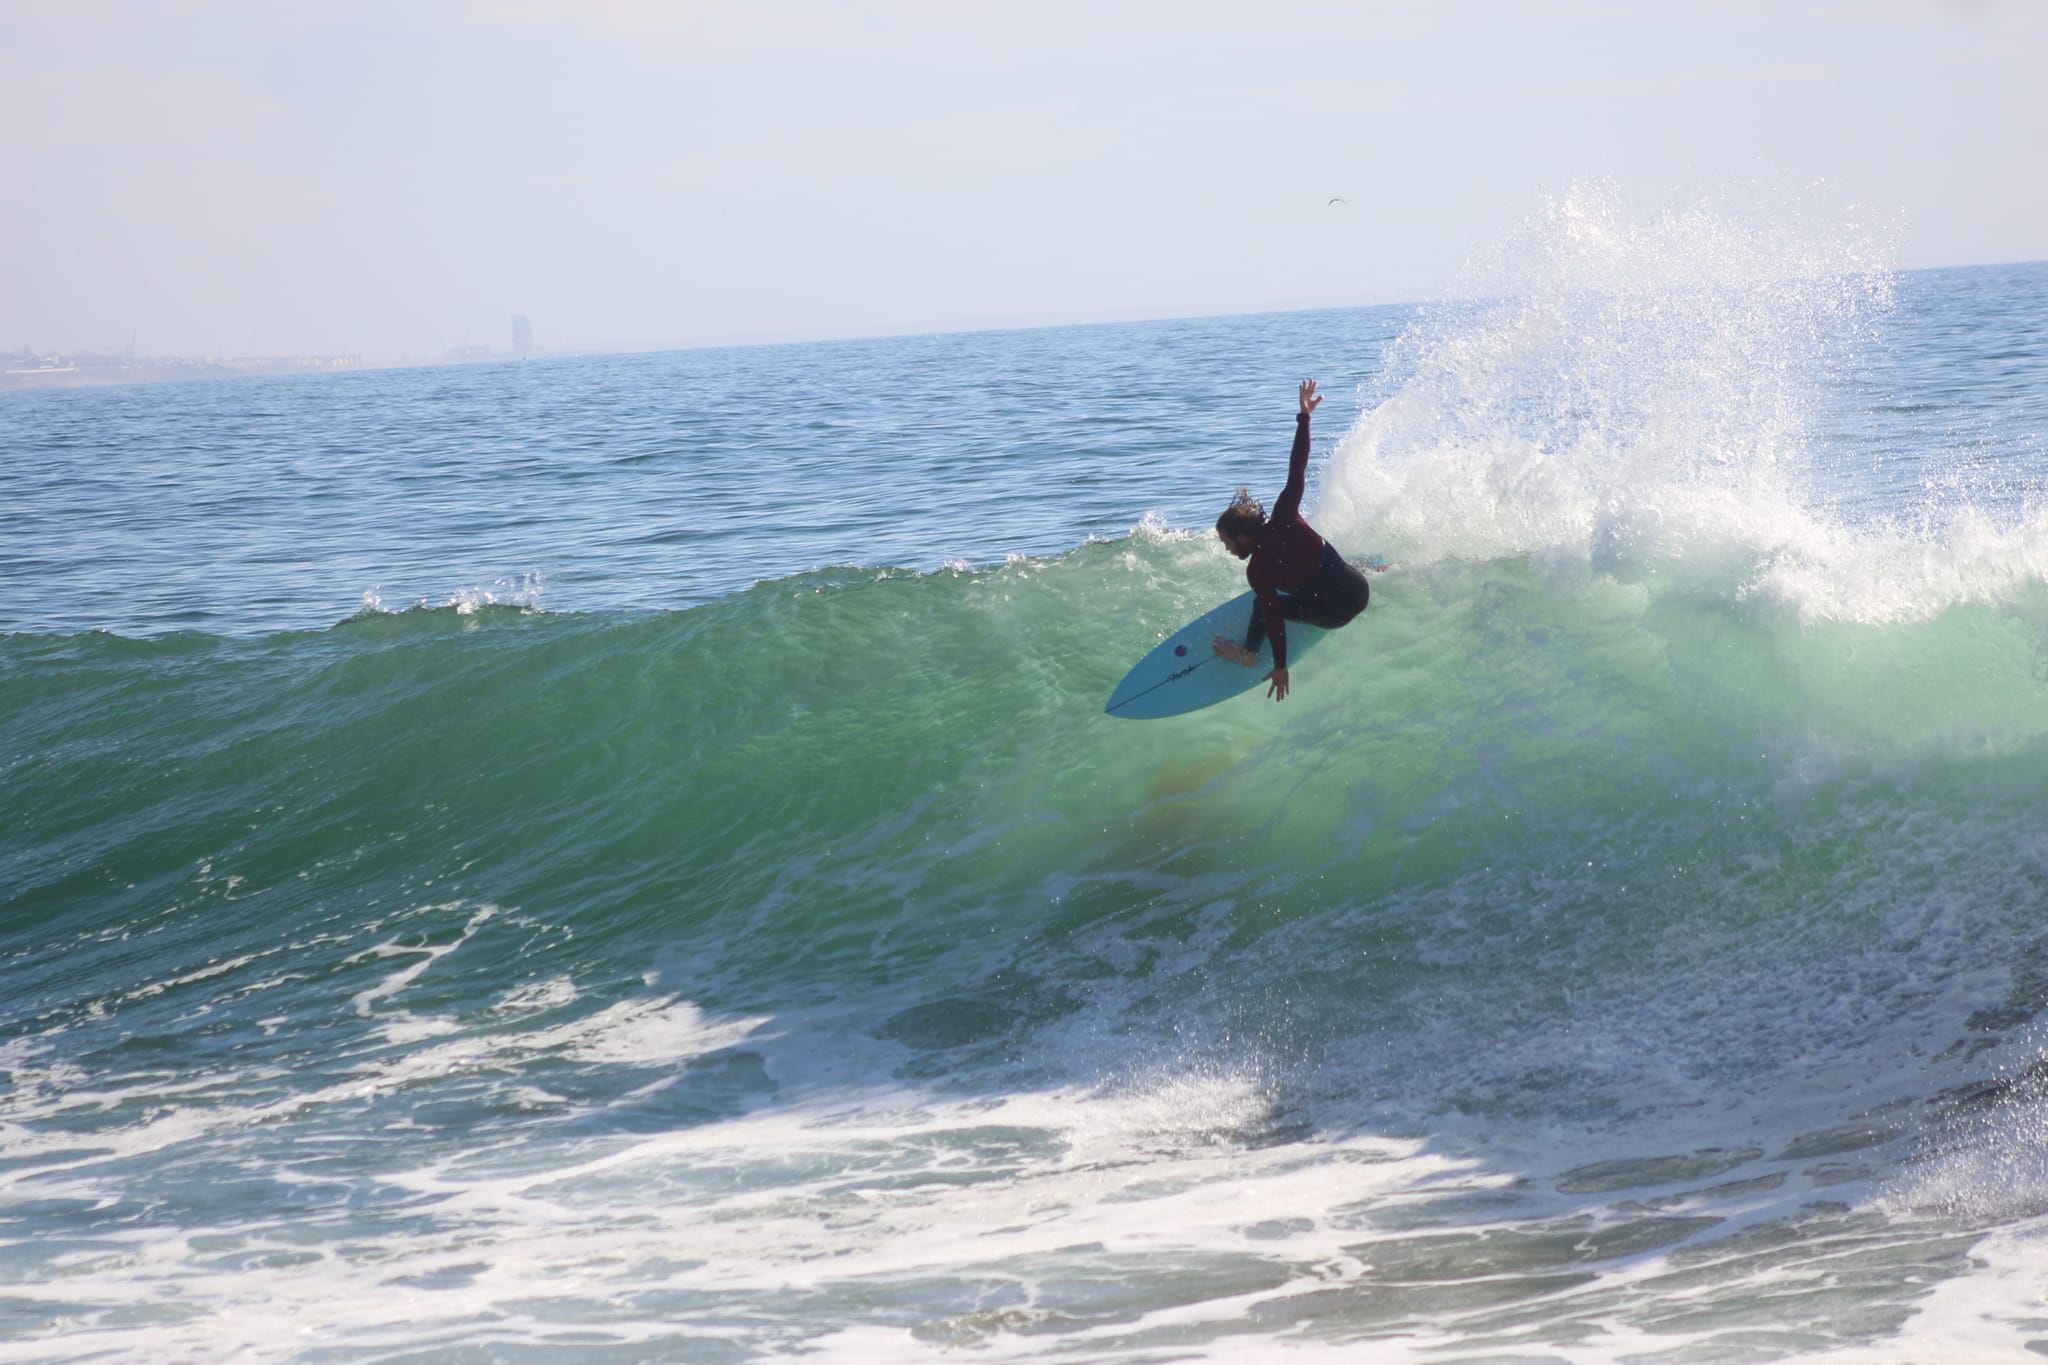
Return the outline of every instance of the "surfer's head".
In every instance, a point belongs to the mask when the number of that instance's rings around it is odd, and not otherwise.
[[[1254,552],[1266,526],[1267,519],[1264,507],[1246,488],[1241,486],[1231,504],[1219,517],[1215,525],[1219,537],[1232,554],[1241,559],[1247,558]]]

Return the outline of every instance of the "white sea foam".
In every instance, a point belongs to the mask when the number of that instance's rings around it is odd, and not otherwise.
[[[1628,579],[1661,567],[1689,568],[1735,598],[1784,611],[1803,624],[1826,620],[1884,623],[1927,619],[1960,602],[2005,602],[2048,581],[2048,522],[2038,510],[1992,512],[1954,491],[1934,493],[1914,521],[1871,524],[1848,520],[1824,496],[1812,420],[1818,384],[1854,364],[1892,298],[1888,242],[1854,227],[1805,218],[1754,220],[1704,204],[1636,220],[1611,188],[1581,186],[1547,205],[1508,246],[1474,268],[1462,291],[1472,300],[1425,313],[1392,352],[1393,387],[1344,436],[1325,475],[1318,520],[1343,541],[1371,541],[1407,562],[1524,557]]]
[[[574,1002],[580,996],[573,980],[567,977],[557,977],[520,987],[506,993],[492,1008],[499,1010],[514,1011],[546,1010]]]
[[[388,938],[350,961],[419,958],[358,995],[383,1029],[340,1079],[281,1098],[176,1109],[177,1097],[150,1081],[164,1115],[94,1136],[99,1155],[51,1153],[42,1165],[0,1178],[10,1191],[84,1201],[122,1197],[134,1157],[153,1152],[166,1170],[203,1152],[316,1193],[345,1180],[368,1206],[413,1210],[388,1226],[339,1206],[310,1217],[283,1209],[117,1228],[49,1266],[69,1297],[94,1306],[69,1328],[67,1342],[119,1358],[287,1360],[315,1352],[544,1345],[571,1330],[591,1344],[658,1356],[682,1337],[754,1350],[800,1342],[833,1358],[1006,1360],[1128,1354],[1151,1332],[1211,1360],[1263,1359],[1284,1339],[1311,1358],[1357,1358],[1343,1324],[1374,1335],[1379,1359],[1426,1359],[1490,1331],[1491,1290],[1529,1280],[1523,1313],[1532,1324],[1601,1323],[1571,1358],[1600,1361],[1712,1341],[1714,1331],[1646,1330],[1631,1314],[1661,1300],[1653,1278],[1672,1270],[1657,1218],[1721,1219],[1675,1246],[1792,1216],[1812,1199],[1861,1196],[1810,1159],[1767,1152],[1705,1177],[1672,1172],[1582,1196],[1553,1188],[1565,1165],[1737,1145],[1769,1106],[1599,1131],[1525,1129],[1519,1142],[1452,1124],[1430,1140],[1334,1130],[1266,1140],[1286,1092],[1248,1050],[1117,1058],[1115,1018],[1076,1017],[1040,1045],[1106,1068],[1100,1081],[955,1094],[898,1080],[905,1049],[872,1035],[859,1002],[765,1019],[711,1015],[660,989],[560,1021],[585,995],[565,976],[537,983],[468,1022],[395,1008],[492,919],[476,906],[437,907],[463,927],[428,950]],[[420,1106],[487,1082],[501,1101],[560,1107],[541,1062],[576,1061],[586,1095],[555,1124],[481,1133],[458,1146],[371,1148],[354,1128],[364,1102],[407,1094]],[[602,1123],[680,1085],[688,1063],[745,1047],[767,1088],[716,1120],[641,1128]],[[1766,1297],[1781,1272],[1734,1256],[1687,1291],[1707,1301]],[[1572,1260],[1573,1239],[1627,1236],[1649,1227],[1652,1250]],[[1457,1250],[1439,1291],[1402,1269],[1434,1239]],[[1859,1234],[1872,1254],[1907,1254],[1924,1233],[1908,1226]],[[0,1359],[39,1358],[51,1342],[31,1336],[0,1344]],[[1196,972],[1217,944],[1197,934],[1182,969]],[[914,1323],[872,1306],[900,1294],[917,1306]],[[374,1163],[352,1175],[325,1156],[355,1149]],[[4,1060],[31,1066],[46,1051],[15,1040]],[[1543,1277],[1584,1265],[1598,1276],[1582,1286]],[[626,1085],[594,1085],[613,1066],[633,1071]],[[190,1313],[159,1314],[167,1288]],[[1246,1339],[1236,1333],[1254,1315],[1269,1325]],[[1470,1301],[1433,1297],[1477,1285]],[[1528,1039],[1532,1057],[1560,1039]]]
[[[417,960],[351,997],[351,1004],[357,1014],[367,1017],[373,1014],[378,1003],[401,993],[437,962],[460,947],[497,913],[496,907],[484,906],[473,911],[457,939],[441,944],[412,945],[393,939],[361,951],[347,959],[347,963],[379,958],[412,958]],[[428,907],[432,909],[461,907]]]
[[[1827,1353],[1827,1365],[1896,1365],[1900,1361],[1991,1362],[2038,1360],[2048,1349],[2048,1287],[2041,1268],[2048,1263],[2048,1219],[2035,1218],[1987,1233],[1969,1246],[1970,1272],[1935,1283],[1899,1333],[1876,1344]]]
[[[1334,1359],[1359,1348],[1326,1330],[1356,1308],[1367,1323],[1402,1324],[1371,1307],[1381,1295],[1420,1292],[1385,1262],[1416,1252],[1402,1228],[1417,1213],[1426,1236],[1514,1237],[1529,1219],[1582,1218],[1582,1234],[1642,1217],[1607,1209],[1619,1195],[1574,1201],[1418,1141],[1355,1135],[1251,1148],[1227,1132],[1254,1122],[1267,1103],[1262,1081],[1228,1073],[964,1098],[875,1087],[889,1049],[841,1043],[835,1063],[860,1062],[863,1091],[826,1086],[715,1124],[639,1135],[601,1146],[525,1135],[517,1170],[503,1141],[380,1176],[433,1216],[384,1233],[369,1224],[301,1225],[269,1219],[126,1232],[63,1265],[69,1293],[124,1313],[81,1323],[74,1342],[130,1358],[284,1360],[317,1350],[430,1349],[435,1343],[541,1343],[573,1325],[619,1347],[718,1337],[762,1347],[745,1306],[777,1304],[778,1330],[838,1358],[943,1359],[966,1347],[989,1359],[1124,1352],[1144,1332],[1170,1333],[1208,1359],[1261,1359],[1276,1338],[1234,1334],[1249,1313],[1327,1323],[1299,1344]],[[1468,1306],[1408,1318],[1403,1340],[1381,1342],[1382,1359],[1428,1359],[1488,1317],[1485,1295]],[[1684,1334],[1646,1338],[1613,1318],[1612,1300],[1551,1288],[1536,1319],[1592,1313],[1632,1347],[1682,1345]],[[1679,1211],[1757,1222],[1794,1199],[1752,1192],[1696,1198]],[[870,1321],[866,1303],[898,1286],[917,1286],[930,1316],[913,1329]],[[802,1071],[809,1042],[834,1035],[831,1018],[785,1021],[789,1050],[768,1046],[770,1072]],[[1497,1202],[1509,1219],[1430,1218],[1437,1200]],[[1655,1255],[1605,1263],[1607,1289],[1665,1269]],[[148,1310],[168,1284],[198,1315],[152,1322]],[[1496,1283],[1545,1271],[1538,1262],[1494,1268]],[[1606,1360],[1626,1354],[1612,1343],[1574,1358]],[[56,1192],[89,1196],[90,1180]],[[414,1085],[436,1068],[408,1066]]]
[[[452,590],[437,604],[431,597],[421,596],[408,604],[412,610],[429,610],[436,607],[451,608],[460,616],[471,617],[488,607],[509,606],[532,612],[541,612],[546,594],[546,575],[538,570],[494,580],[487,584],[461,586]],[[365,617],[397,614],[398,609],[388,606],[384,586],[380,584],[363,590],[356,616]]]

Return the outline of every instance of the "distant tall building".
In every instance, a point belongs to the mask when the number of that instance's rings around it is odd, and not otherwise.
[[[523,358],[531,354],[533,348],[532,331],[529,319],[524,315],[515,315],[512,319],[512,351],[514,356]]]

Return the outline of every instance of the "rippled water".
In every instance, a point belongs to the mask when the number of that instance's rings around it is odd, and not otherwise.
[[[0,408],[0,444],[11,453],[0,490],[9,592],[0,629],[258,632],[333,624],[371,596],[389,607],[486,595],[571,609],[690,606],[766,580],[835,564],[924,568],[1062,551],[1089,535],[1123,535],[1149,512],[1183,525],[1285,457],[1294,380],[1314,370],[1334,394],[1325,428],[1340,432],[1404,313],[1383,309],[704,351],[11,396]]]
[[[2003,1359],[2048,1349],[2037,1274],[2048,1223],[2048,837],[2048,265],[1901,274],[1712,220],[1633,226],[1596,202],[1544,223],[1457,304],[0,397],[0,1360],[546,1361],[1370,1359],[1600,1361]],[[1158,635],[1239,589],[1241,571],[1203,531],[1236,483],[1277,488],[1301,375],[1322,379],[1310,507],[1340,545],[1389,556],[1366,616],[1322,645],[1281,707],[1250,697],[1174,722],[1105,719],[1107,690]]]

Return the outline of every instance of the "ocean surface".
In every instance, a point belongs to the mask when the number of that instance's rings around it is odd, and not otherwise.
[[[1596,196],[1552,204],[1434,305],[0,395],[0,1361],[301,1362],[1202,1361],[1663,1362],[2008,1360],[2048,1351],[2048,264],[1901,273],[1851,233],[1690,213],[1636,222]],[[1293,694],[1150,723],[1105,718],[1108,690],[1160,635],[1240,589],[1242,571],[1205,530],[1240,482],[1270,498],[1283,480],[1298,378],[1331,395],[1315,418],[1310,518],[1345,550],[1386,556],[1369,611],[1296,670]]]

